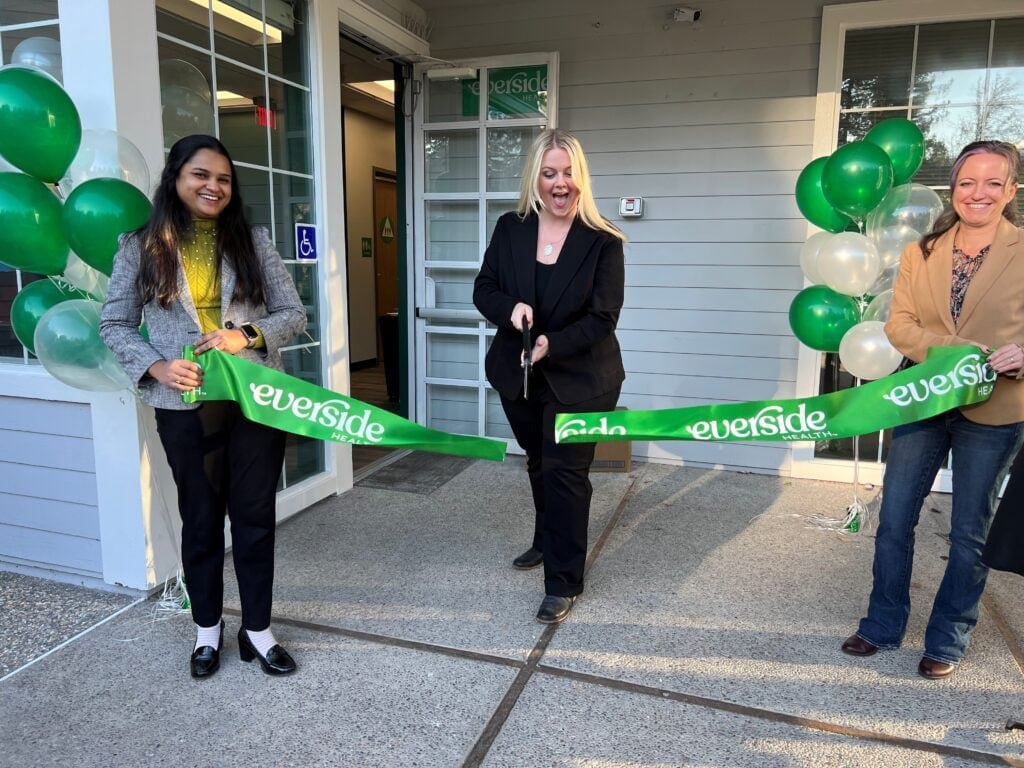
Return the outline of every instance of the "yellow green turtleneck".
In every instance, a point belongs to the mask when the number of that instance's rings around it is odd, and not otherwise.
[[[217,223],[215,219],[194,219],[191,227],[180,244],[182,262],[189,289],[200,320],[202,334],[208,333],[221,327],[221,288],[219,271],[217,267]]]

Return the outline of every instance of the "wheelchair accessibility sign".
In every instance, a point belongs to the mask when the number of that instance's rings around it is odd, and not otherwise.
[[[316,226],[311,224],[295,223],[295,248],[296,260],[314,261],[318,258],[317,249],[317,235]]]

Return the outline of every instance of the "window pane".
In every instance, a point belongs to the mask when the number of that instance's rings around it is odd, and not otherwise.
[[[479,338],[475,335],[463,335],[430,333],[426,335],[427,351],[427,376],[431,377],[455,379],[464,379],[474,383],[478,380]]]
[[[547,65],[518,67],[488,70],[488,120],[506,119],[537,118],[547,116]]]
[[[479,206],[477,202],[444,202],[426,201],[427,232],[426,255],[427,260],[448,261],[479,261],[482,251],[478,238],[479,229],[478,224]]]
[[[57,25],[7,31],[2,33],[3,64],[13,63],[16,53],[18,58],[17,63],[37,66],[50,74],[60,81],[63,81],[63,77],[59,39],[59,29]]]
[[[427,122],[449,122],[473,120],[479,119],[479,79],[432,79],[428,77],[426,81],[427,85],[425,94]]]
[[[270,174],[265,171],[236,166],[239,186],[246,217],[251,225],[266,227],[270,232],[274,232],[272,217],[270,179]],[[233,147],[227,143],[228,151],[234,153]],[[283,251],[281,256],[288,257]]]
[[[0,357],[14,357],[21,358],[23,354],[23,348],[14,334],[11,322],[11,309],[12,303],[18,291],[16,272],[5,264],[0,264]]]
[[[161,39],[158,44],[164,147],[168,148],[184,136],[199,133],[212,134],[214,130],[211,65],[210,57]]]
[[[509,200],[507,201],[488,201],[487,206],[487,220],[486,225],[487,243],[489,243],[492,234],[499,218],[505,213],[515,210],[519,200]]]
[[[948,186],[950,173],[953,162],[963,147],[970,142],[983,138],[981,131],[981,112],[979,106],[965,106],[961,107],[940,107],[914,110],[912,119],[922,131],[925,137],[925,158],[921,168],[915,176],[914,180],[922,184]]]
[[[286,437],[285,466],[278,490],[292,486],[323,471],[325,467],[324,448],[322,441],[311,438],[287,433]]]
[[[435,131],[425,132],[425,158],[426,192],[477,192],[479,183],[479,164],[477,131]]]
[[[841,109],[880,107],[907,104],[912,68],[914,33],[914,27],[898,27],[885,29],[853,30],[847,32],[841,100]]]
[[[306,36],[302,31],[309,28],[306,21],[306,3],[296,3],[294,9],[282,7],[280,18],[268,7],[271,17],[267,22],[281,28],[281,42],[276,42],[272,36],[267,45],[268,70],[271,74],[301,85],[309,85],[307,41]],[[287,20],[284,15],[291,16],[291,21]]]
[[[219,127],[219,136],[231,153],[234,160],[264,166],[269,166],[267,136],[268,128],[257,112],[257,106],[266,104],[264,76],[218,61],[217,66],[217,80]]]
[[[963,104],[982,101],[984,94],[990,32],[990,21],[928,25],[920,26],[913,99],[915,105]]]
[[[225,9],[225,13],[215,12],[213,16],[214,28],[214,49],[217,54],[262,70],[265,68],[264,53],[264,39],[261,14],[250,9],[246,3],[230,3],[231,8]]]
[[[841,113],[839,126],[837,146],[856,141],[863,140],[870,129],[880,122],[890,118],[907,116],[907,109],[864,112],[849,112]]]
[[[57,0],[3,0],[0,4],[0,25],[11,25],[48,20],[56,20],[58,17]]]
[[[269,80],[270,102],[265,113],[270,130],[274,168],[303,173],[312,173],[309,118],[309,93],[297,87],[286,85],[274,80]]]
[[[1012,142],[1020,146],[1024,145],[1024,76],[1024,19],[996,20],[995,25],[991,73],[989,79],[987,114],[985,129],[987,136]]]
[[[458,387],[430,384],[427,388],[428,427],[458,434],[478,434],[478,388]]]
[[[275,224],[275,240],[279,251],[285,259],[291,260],[296,258],[295,249],[295,223],[315,223],[315,213],[313,205],[313,187],[312,180],[278,173],[274,173]]]
[[[519,128],[499,128],[487,129],[487,191],[503,191],[518,192],[526,155],[533,140],[543,129],[539,126]]]
[[[486,392],[485,429],[485,434],[490,437],[509,439],[515,439],[509,424],[501,403],[499,393],[489,388]]]
[[[298,291],[300,299],[305,307],[307,316],[307,323],[306,332],[298,335],[287,345],[308,343],[321,340],[318,305],[318,275],[316,267],[310,264],[288,263],[286,267],[292,277]]]
[[[209,10],[191,2],[180,3],[167,0],[158,0],[156,13],[157,31],[208,50],[210,46],[209,19]]]

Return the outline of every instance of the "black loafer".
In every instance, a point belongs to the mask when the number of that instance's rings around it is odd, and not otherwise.
[[[531,547],[512,561],[513,568],[522,570],[527,570],[535,568],[543,563],[543,553],[535,548]]]
[[[279,644],[272,646],[265,657],[258,652],[251,642],[245,629],[241,628],[238,634],[238,639],[240,659],[244,662],[250,662],[254,659],[258,659],[264,672],[269,675],[283,675],[293,673],[296,669],[296,664],[288,652]]]
[[[566,619],[570,612],[576,599],[575,596],[566,597],[551,595],[547,595],[542,602],[536,616],[537,621],[547,624],[555,624],[560,623]]]
[[[198,679],[212,676],[219,668],[220,651],[210,646],[202,646],[194,650],[190,658],[190,669],[192,677]],[[223,637],[224,623],[222,619],[220,629],[220,637],[219,646],[223,646]]]

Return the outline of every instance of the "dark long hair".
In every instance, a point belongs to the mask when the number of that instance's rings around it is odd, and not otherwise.
[[[995,154],[1007,160],[1008,167],[1007,184],[1017,184],[1020,162],[1020,153],[1015,145],[1007,142],[988,140],[971,142],[962,149],[952,167],[950,181],[951,196],[955,194],[955,187],[960,172],[968,157],[980,154]],[[951,205],[937,219],[931,231],[918,242],[925,258],[929,257],[936,241],[959,222],[959,216]],[[1015,199],[1010,199],[1002,212],[1003,217],[1012,223],[1017,224],[1017,207]]]
[[[233,298],[255,304],[264,303],[266,293],[264,279],[256,253],[250,227],[245,217],[235,166],[227,149],[217,138],[207,135],[190,135],[179,140],[171,148],[153,199],[153,210],[148,223],[136,231],[142,256],[138,280],[140,294],[145,303],[155,298],[164,309],[178,296],[178,254],[180,245],[192,223],[192,216],[178,195],[176,185],[183,167],[201,150],[210,150],[226,158],[231,168],[231,199],[217,219],[217,253],[216,268],[219,276],[222,260],[228,260],[237,276]]]

